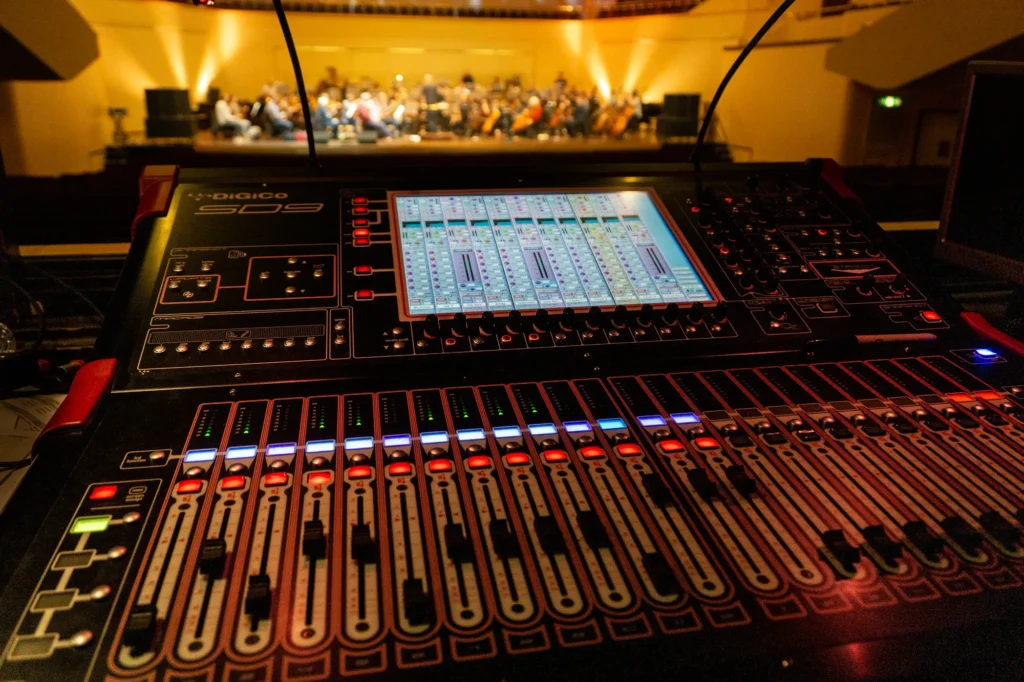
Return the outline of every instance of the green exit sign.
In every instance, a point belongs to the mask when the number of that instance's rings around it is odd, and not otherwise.
[[[902,107],[903,101],[901,97],[893,95],[886,95],[877,98],[875,101],[878,106],[890,109]]]

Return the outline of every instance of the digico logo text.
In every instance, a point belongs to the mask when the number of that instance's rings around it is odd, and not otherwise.
[[[264,203],[260,204],[215,204],[200,206],[195,215],[217,215],[240,214],[254,215],[265,214],[302,214],[317,213],[324,209],[324,203],[291,203],[287,204],[271,203]]]
[[[215,200],[241,200],[264,199],[288,199],[288,193],[261,192],[259,193],[241,192],[242,193],[212,193],[211,198]]]

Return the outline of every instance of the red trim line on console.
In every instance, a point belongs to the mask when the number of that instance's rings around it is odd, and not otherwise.
[[[1024,343],[1014,338],[992,326],[981,314],[972,312],[962,312],[960,315],[961,319],[978,335],[1003,347],[1015,353],[1015,354],[1024,356]]]
[[[37,444],[45,437],[58,430],[82,428],[87,425],[103,397],[109,392],[117,367],[117,361],[113,359],[103,359],[86,363],[76,374],[66,397],[37,438]]]
[[[845,184],[842,174],[842,167],[835,161],[831,159],[824,159],[821,168],[821,177],[842,199],[854,201],[862,209],[864,209],[863,201]]]
[[[145,218],[160,215],[165,215],[169,209],[171,200],[177,179],[179,167],[175,165],[146,166],[139,180],[139,188],[140,202],[132,224],[130,236],[133,241],[138,227]]]

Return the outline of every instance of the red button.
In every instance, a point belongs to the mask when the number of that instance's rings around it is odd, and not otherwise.
[[[370,245],[370,240],[365,237],[358,237],[353,240],[354,246],[359,247],[365,247]]]
[[[586,459],[596,459],[604,456],[604,452],[602,448],[595,446],[588,446],[580,449],[580,454]]]
[[[941,316],[937,313],[933,311],[923,311],[921,314],[921,318],[925,321],[931,323],[941,322],[942,320]]]
[[[359,196],[352,199],[352,203],[355,205],[365,205],[368,201],[366,197]]]
[[[999,393],[992,391],[982,391],[977,393],[977,396],[982,399],[990,401],[1000,400],[1002,397]]]
[[[662,450],[666,452],[674,452],[684,450],[685,446],[681,442],[677,440],[664,440],[659,443]]]
[[[360,301],[373,299],[374,295],[373,291],[368,289],[362,289],[356,291],[354,295],[355,300]]]
[[[546,461],[551,463],[568,461],[568,457],[566,452],[561,450],[548,450],[543,452],[543,455]]]
[[[263,482],[265,486],[269,486],[271,487],[285,485],[288,481],[288,474],[284,472],[273,472],[265,475],[263,478]]]
[[[524,465],[529,463],[529,456],[524,453],[512,453],[506,456],[506,460],[509,465],[516,466]]]
[[[690,210],[692,214],[696,214],[700,213],[700,208],[697,206],[691,206]]]
[[[706,437],[700,437],[695,440],[696,446],[700,449],[714,449],[718,447],[718,443],[714,438]]]
[[[113,498],[116,494],[117,490],[117,485],[105,485],[94,487],[89,495],[89,500],[105,500]]]
[[[448,460],[436,460],[429,462],[428,467],[429,471],[435,473],[451,471],[452,467],[452,463]]]
[[[528,341],[531,342],[538,342],[541,338],[539,334],[535,333],[530,333],[528,336]]]
[[[404,476],[411,475],[412,471],[412,468],[410,464],[405,462],[397,462],[389,465],[388,470],[389,474],[393,476]]]
[[[624,456],[631,456],[641,454],[641,450],[636,444],[626,443],[628,444],[623,444],[616,447],[618,454]]]
[[[364,228],[354,229],[353,233],[354,237],[369,237],[370,233],[369,229]]]
[[[368,275],[372,274],[372,267],[367,265],[359,265],[354,268],[355,275],[361,276]]]
[[[445,345],[448,346],[454,346],[457,344],[457,340],[455,338],[449,337],[445,339]]]
[[[371,467],[364,465],[351,466],[348,470],[348,478],[353,480],[357,479],[365,479],[371,477]]]
[[[478,469],[488,467],[492,464],[488,456],[474,456],[467,459],[467,465],[473,469]]]
[[[949,394],[948,398],[954,402],[961,403],[968,402],[972,400],[971,396],[961,393],[956,393],[954,394]]]
[[[308,485],[326,485],[331,483],[332,479],[332,474],[329,472],[324,472],[314,472],[309,474],[307,479]]]
[[[358,218],[353,220],[353,227],[368,227],[369,223],[368,219],[364,218]]]
[[[245,477],[238,475],[234,476],[230,476],[225,478],[220,481],[220,490],[235,490],[243,488],[245,485]]]
[[[202,482],[198,480],[186,480],[178,483],[176,487],[176,494],[192,494],[198,492],[202,487]]]
[[[364,206],[357,206],[352,209],[352,213],[359,215],[367,214],[369,209]]]

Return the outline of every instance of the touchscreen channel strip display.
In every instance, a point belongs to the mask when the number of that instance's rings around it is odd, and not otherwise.
[[[399,283],[404,292],[405,313],[411,316],[552,308],[706,302],[714,300],[710,290],[647,190],[615,190],[607,191],[491,193],[397,193],[392,196],[402,265]]]

